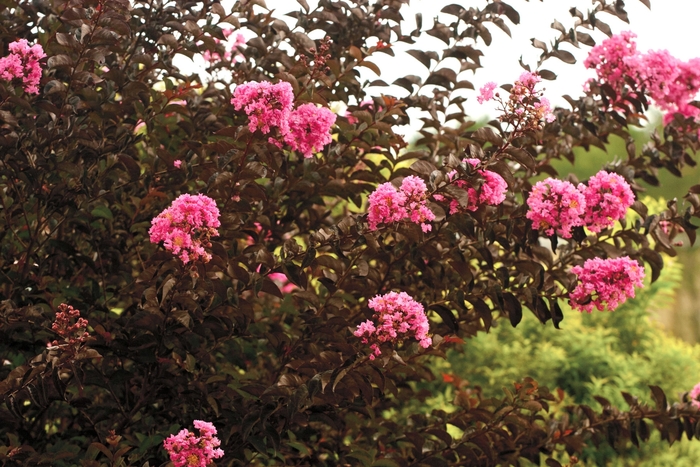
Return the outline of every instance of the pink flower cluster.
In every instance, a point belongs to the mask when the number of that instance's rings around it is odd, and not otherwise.
[[[354,333],[365,344],[371,344],[372,354],[368,357],[373,361],[377,355],[381,355],[380,343],[399,341],[406,337],[412,337],[419,341],[420,345],[424,348],[428,348],[432,343],[432,339],[428,336],[429,324],[422,305],[414,300],[411,296],[404,292],[390,292],[384,295],[378,295],[369,301],[369,308],[375,311],[373,320],[367,320],[359,325]]]
[[[318,107],[314,104],[308,103],[299,106],[290,113],[289,120],[289,130],[284,136],[284,140],[293,150],[301,152],[307,158],[312,157],[313,153],[321,149],[332,141],[330,130],[331,126],[335,123],[336,115],[327,108]]]
[[[581,185],[577,188],[572,183],[551,178],[536,183],[527,201],[529,209],[526,217],[532,221],[534,229],[543,229],[548,236],[556,234],[566,238],[571,238],[572,234],[571,229],[582,225],[582,217],[585,213],[586,204]]]
[[[217,431],[212,423],[199,420],[194,420],[194,427],[199,430],[200,436],[198,437],[186,429],[181,430],[177,435],[171,435],[164,441],[163,445],[175,467],[206,467],[212,465],[214,459],[223,457],[224,453],[220,446],[220,440],[216,437]]]
[[[583,193],[586,200],[586,209],[582,223],[590,230],[596,233],[612,226],[616,220],[624,218],[627,210],[634,202],[634,195],[629,185],[621,175],[601,171],[589,179],[588,184]]]
[[[86,329],[88,325],[88,321],[80,316],[80,312],[67,304],[60,304],[56,313],[55,320],[52,324],[51,328],[57,335],[61,337],[61,341],[57,340],[52,341],[46,346],[51,347],[62,347],[67,346],[75,349],[90,336]]]
[[[211,245],[210,238],[219,234],[217,229],[220,225],[219,216],[219,211],[214,200],[204,195],[195,195],[183,194],[173,201],[171,205],[152,220],[152,225],[149,231],[150,240],[153,244],[163,241],[165,249],[180,257],[184,264],[200,259],[204,262],[208,262],[212,256],[204,250]]]
[[[543,95],[542,91],[536,89],[537,85],[541,82],[541,78],[537,73],[523,72],[511,88],[508,100],[502,100],[498,94],[494,94],[496,83],[492,82],[486,83],[481,89],[477,100],[480,104],[495,98],[502,106],[503,114],[499,117],[500,121],[510,124],[518,131],[541,129],[542,121],[551,122],[555,120],[550,103]]]
[[[688,117],[697,117],[700,113],[700,109],[689,104],[700,90],[700,57],[684,62],[671,55],[667,50],[648,52],[644,54],[638,52],[634,40],[635,34],[628,31],[611,37],[592,49],[584,63],[587,68],[595,69],[599,82],[608,84],[618,93],[618,101],[621,102],[625,93],[634,96],[639,89],[643,88],[659,107],[666,112],[665,121],[670,121],[676,112]]]
[[[301,152],[307,158],[312,157],[314,152],[320,150],[332,141],[330,130],[336,119],[336,115],[327,108],[319,107],[311,103],[303,104],[293,109],[294,96],[291,85],[285,81],[275,84],[267,82],[248,82],[237,87],[234,92],[234,96],[231,102],[237,111],[243,109],[249,117],[249,128],[252,132],[259,128],[263,134],[269,133],[273,127],[278,128],[282,139],[292,150]],[[281,147],[281,143],[270,137],[270,142]]]
[[[426,204],[427,188],[423,180],[415,176],[408,176],[403,179],[401,186],[398,191],[390,182],[380,184],[374,192],[369,195],[368,219],[370,230],[378,229],[378,224],[383,223],[387,224],[407,220],[421,225],[422,232],[428,232],[432,230],[432,226],[428,223],[436,218]]]
[[[293,106],[294,96],[291,84],[283,81],[276,84],[265,82],[249,82],[237,86],[234,92],[234,96],[231,101],[237,111],[243,109],[249,118],[249,128],[252,133],[259,128],[263,134],[269,133],[273,127],[278,127],[284,135],[288,130],[288,119]]]
[[[236,51],[234,56],[234,51],[237,47],[245,45],[246,41],[243,35],[239,33],[233,36],[233,30],[225,28],[222,32],[227,41],[224,44],[224,50],[223,60],[228,61],[242,61],[242,55]],[[217,52],[212,52],[205,50],[202,55],[205,61],[211,64],[215,64],[222,61],[222,56]],[[216,44],[220,44],[221,40],[217,38],[213,38]]]
[[[478,208],[478,204],[499,205],[505,200],[508,187],[504,179],[498,174],[489,170],[478,170],[478,173],[484,178],[484,182],[477,192],[467,181],[461,180],[455,180],[454,185],[467,191],[469,199],[469,205],[465,208],[470,211],[476,211]],[[458,212],[462,209],[458,201],[453,198],[450,203],[450,214],[454,214]],[[468,163],[473,167],[476,167],[481,161],[475,158],[467,158],[462,161]],[[456,175],[456,171],[452,171],[449,175],[452,180]]]
[[[498,84],[494,82],[488,82],[480,88],[480,95],[476,98],[480,105],[485,102],[489,101],[494,98],[494,91]]]
[[[42,75],[41,67],[39,61],[46,56],[41,45],[37,44],[30,46],[26,39],[21,39],[9,44],[9,49],[11,53],[8,56],[0,58],[0,78],[9,81],[16,79],[21,79],[23,84],[24,91],[29,94],[39,94],[38,86]]]
[[[592,48],[588,56],[584,62],[584,66],[589,69],[595,69],[600,83],[609,84],[612,88],[620,95],[625,84],[625,78],[634,76],[634,70],[626,59],[639,55],[634,39],[637,35],[630,31],[626,31],[619,34],[614,35]]]
[[[699,409],[700,409],[700,383],[699,383],[694,386],[694,388],[689,392],[688,397],[692,405]]]
[[[533,221],[533,229],[543,229],[548,236],[555,234],[571,239],[573,227],[584,226],[596,233],[612,226],[616,220],[622,219],[634,201],[634,195],[629,185],[621,175],[601,171],[589,179],[588,186],[581,184],[577,187],[569,182],[550,178],[536,183],[527,201],[529,209],[526,217]]]
[[[579,283],[569,297],[572,308],[581,311],[591,312],[594,306],[601,311],[606,308],[610,311],[614,310],[628,298],[633,298],[635,294],[634,286],[642,287],[645,275],[644,268],[636,261],[626,257],[606,259],[596,258],[586,260],[583,266],[574,266],[570,271],[578,276]]]

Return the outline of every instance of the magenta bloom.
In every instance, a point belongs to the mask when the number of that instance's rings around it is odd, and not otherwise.
[[[219,211],[214,200],[204,195],[195,195],[183,194],[173,201],[171,205],[152,220],[152,225],[149,231],[151,243],[163,242],[165,249],[180,257],[184,264],[200,259],[204,262],[208,262],[212,256],[205,251],[205,247],[211,247],[210,238],[219,234],[217,229],[220,225],[219,216]]]
[[[479,192],[470,186],[469,183],[463,180],[455,180],[454,185],[466,190],[469,198],[469,205],[465,208],[470,211],[477,211],[479,203],[490,205],[499,205],[505,200],[508,187],[504,179],[498,174],[489,170],[479,170],[478,173],[484,178],[484,182],[480,187]],[[450,214],[454,214],[463,209],[457,200],[453,199],[450,203]],[[475,167],[480,163],[480,160],[475,158],[467,158],[462,160]],[[452,179],[456,176],[457,172],[453,171],[447,175]]]
[[[365,344],[371,344],[372,353],[369,358],[373,360],[380,354],[379,343],[390,342],[398,342],[407,337],[415,338],[423,348],[428,348],[432,343],[432,339],[428,336],[429,324],[422,305],[414,300],[411,296],[404,292],[390,292],[384,295],[377,296],[369,301],[369,308],[375,311],[373,320],[367,320],[359,325],[354,333]]]
[[[625,77],[629,77],[634,75],[633,71],[636,67],[629,63],[629,58],[637,56],[636,44],[633,40],[637,35],[629,31],[626,31],[609,38],[592,48],[588,56],[584,62],[585,67],[591,69],[595,69],[598,76],[598,80],[602,83],[607,83],[620,95],[625,85]]]
[[[536,183],[527,201],[529,209],[526,217],[533,221],[533,229],[544,230],[546,234],[550,236],[556,233],[564,238],[572,238],[571,228],[583,225],[582,217],[586,208],[586,199],[581,191],[584,185],[580,185],[578,190],[572,183],[551,178],[547,179]]]
[[[281,82],[274,84],[267,82],[249,82],[237,86],[231,101],[237,111],[243,109],[249,118],[249,128],[251,132],[259,129],[264,134],[269,133],[273,127],[278,127],[283,135],[288,131],[290,114],[294,98],[293,90],[290,84],[286,82]]]
[[[427,188],[423,180],[415,176],[408,176],[403,179],[401,187],[398,191],[391,183],[380,184],[374,192],[369,195],[368,220],[370,229],[375,231],[380,223],[387,224],[407,220],[421,225],[423,232],[429,232],[433,227],[427,223],[435,219],[434,213],[426,205]]]
[[[368,200],[369,204],[368,211],[368,219],[370,230],[377,230],[378,224],[383,223],[387,224],[400,221],[405,217],[405,210],[406,196],[403,192],[399,192],[392,184],[387,182],[379,185],[375,191],[369,195]]]
[[[497,86],[496,82],[488,82],[480,88],[480,93],[478,97],[477,96],[477,101],[481,104],[490,100],[494,98],[494,91]]]
[[[24,91],[29,94],[39,94],[38,86],[41,80],[42,72],[39,61],[46,56],[41,45],[37,44],[30,46],[26,39],[21,39],[9,44],[9,49],[11,53],[6,57],[0,58],[0,78],[9,81],[16,79],[21,79],[23,84]]]
[[[181,430],[177,435],[171,435],[164,441],[163,445],[175,467],[207,467],[212,465],[214,459],[223,457],[224,451],[217,446],[220,446],[220,440],[216,437],[217,431],[213,424],[199,420],[194,420],[194,427],[199,430],[200,436],[198,437],[186,429]]]
[[[694,388],[689,392],[688,397],[692,405],[699,409],[700,409],[700,383],[699,383],[694,386]]]
[[[183,160],[175,160],[173,163],[174,167],[179,168],[181,167],[182,161]]]
[[[596,70],[598,82],[609,85],[617,92],[619,101],[626,91],[633,95],[643,88],[656,105],[666,112],[664,119],[666,123],[673,118],[674,113],[680,113],[686,117],[695,117],[700,115],[700,109],[689,104],[700,90],[700,59],[697,58],[684,62],[673,56],[666,50],[652,51],[642,54],[638,52],[634,40],[635,35],[630,32],[624,32],[608,39],[592,49],[584,64],[588,67]]]
[[[433,227],[427,223],[435,219],[435,214],[426,206],[427,188],[424,181],[420,178],[416,176],[408,176],[403,179],[400,189],[406,196],[405,210],[406,208],[406,216],[413,222],[421,225],[423,232],[429,232]]]
[[[303,153],[304,157],[311,158],[314,151],[319,151],[326,145],[332,141],[330,130],[336,119],[336,115],[327,108],[319,107],[312,103],[308,103],[299,106],[290,113],[288,124],[288,130],[284,136],[284,140],[292,149]]]
[[[570,271],[578,276],[579,283],[569,297],[572,308],[581,311],[591,312],[594,306],[601,311],[606,308],[610,311],[614,310],[627,299],[635,296],[634,286],[642,287],[645,275],[643,266],[626,256],[621,258],[607,259],[595,258],[587,260],[583,266],[574,266]]]
[[[615,221],[624,218],[628,208],[634,203],[634,195],[629,185],[621,175],[601,171],[589,180],[588,185],[583,191],[586,201],[586,207],[583,221],[585,226],[593,232],[598,232],[613,225]]]

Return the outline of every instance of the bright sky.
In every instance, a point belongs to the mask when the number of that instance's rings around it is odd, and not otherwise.
[[[547,43],[560,33],[550,27],[555,18],[568,29],[575,23],[568,10],[574,6],[585,13],[592,8],[592,0],[507,0],[521,14],[521,23],[516,26],[506,21],[512,33],[512,39],[494,25],[488,25],[494,41],[489,48],[479,39],[478,47],[484,52],[483,67],[474,74],[470,71],[462,73],[459,78],[470,80],[477,89],[489,80],[499,84],[512,83],[523,70],[517,62],[520,57],[534,68],[540,51],[531,46],[530,38],[535,37]],[[651,12],[639,0],[626,0],[626,6],[630,21],[629,25],[610,15],[600,14],[599,19],[609,24],[614,33],[632,29],[638,36],[637,42],[639,51],[667,49],[678,58],[686,60],[700,55],[697,37],[697,19],[700,15],[700,0],[652,0]],[[583,68],[583,60],[590,49],[584,45],[580,50],[565,43],[562,47],[573,53],[579,61],[573,66],[553,58],[544,63],[544,67],[558,74],[558,80],[545,82],[546,94],[555,105],[569,106],[560,96],[567,94],[576,97],[581,94],[582,85],[591,74]],[[424,33],[417,43],[409,46],[397,43],[394,48],[397,57],[378,54],[375,60],[382,70],[381,79],[389,83],[402,76],[414,74],[426,79],[428,75],[427,69],[413,58],[401,52],[411,48],[441,50],[446,44]],[[440,13],[441,8],[453,3],[469,6],[482,6],[487,3],[483,0],[413,0],[403,13],[406,23],[404,30],[408,32],[415,28],[415,13],[423,13],[423,30],[431,28],[434,17],[440,15],[443,21],[449,23],[454,17]],[[267,6],[281,14],[300,8],[295,0],[267,0]],[[474,116],[482,115],[486,110],[475,101],[476,91],[467,91],[467,112]],[[391,94],[401,98],[408,92],[400,87],[370,88],[374,94]],[[362,68],[362,77],[371,80],[378,78],[372,71]],[[606,37],[597,30],[591,34],[598,43]],[[444,64],[458,70],[456,60],[450,64],[448,59]],[[182,66],[189,69],[193,64],[184,58]],[[230,9],[231,1],[223,1],[225,8]],[[288,17],[291,27],[296,22]],[[307,2],[313,5],[313,0]]]

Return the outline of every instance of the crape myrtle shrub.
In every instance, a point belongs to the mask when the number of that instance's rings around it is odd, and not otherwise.
[[[424,396],[412,383],[432,379],[431,362],[460,341],[488,331],[495,319],[517,326],[528,309],[541,323],[558,327],[565,318],[560,304],[581,284],[570,269],[596,259],[620,259],[656,280],[663,265],[660,253],[675,254],[673,236],[683,229],[692,244],[700,201],[693,192],[658,215],[648,215],[644,203],[633,202],[641,220],[588,231],[580,222],[562,237],[528,218],[528,195],[543,174],[566,181],[549,164],[556,159],[575,161],[573,148],[602,147],[613,133],[628,142],[628,153],[605,171],[616,174],[637,194],[664,169],[680,176],[698,145],[696,122],[678,113],[644,148],[635,147],[627,126],[640,123],[647,104],[644,86],[614,88],[604,81],[590,83],[586,95],[548,116],[539,95],[530,94],[527,126],[512,113],[478,131],[460,109],[472,85],[465,77],[478,68],[494,25],[507,32],[520,15],[504,2],[485,2],[480,8],[449,5],[443,10],[450,23],[417,21],[417,30],[401,29],[402,0],[320,2],[314,9],[301,0],[293,29],[261,0],[224,5],[209,1],[0,1],[0,39],[5,57],[18,38],[43,47],[41,80],[35,94],[20,78],[4,75],[0,86],[1,314],[0,326],[3,463],[7,465],[159,465],[168,459],[162,441],[182,428],[205,427],[209,458],[222,465],[517,465],[519,457],[538,462],[560,449],[576,455],[593,435],[615,443],[646,441],[653,426],[670,442],[697,436],[698,409],[686,400],[670,404],[659,387],[652,387],[653,404],[625,395],[630,408],[570,406],[552,417],[547,409],[556,396],[530,378],[510,386],[500,398],[485,398],[477,391],[461,392],[455,412],[414,413],[405,424],[382,415]],[[349,107],[331,126],[332,141],[310,149],[277,126],[264,134],[242,107],[231,103],[236,87],[250,82],[289,83],[295,108],[313,112],[340,100]],[[375,58],[426,33],[446,43],[442,52],[410,50],[416,66],[430,69],[426,81],[412,74],[395,82],[409,93],[401,98],[384,95],[368,100],[358,69],[380,71]],[[574,30],[554,23],[562,35],[549,43],[532,41],[542,52],[538,75],[554,80],[546,65],[552,59],[575,62],[566,46],[593,47],[592,28],[612,35],[605,14],[626,20],[623,2],[596,1],[587,15],[573,8]],[[218,223],[185,227],[201,249],[191,260],[162,239],[175,230],[149,234],[153,220],[175,201],[201,196],[214,200]],[[429,330],[403,329],[405,340],[369,331],[389,305],[368,301],[393,292],[411,306],[412,326],[424,326],[421,309],[427,314]],[[369,226],[366,199],[383,183],[391,199],[412,193],[415,211]],[[172,66],[174,55],[208,55],[212,79],[204,83]],[[393,128],[411,122],[407,109],[424,110],[418,148],[413,151]],[[488,202],[470,196],[498,177],[508,185],[504,200]],[[227,51],[230,29],[250,31],[252,38]],[[184,432],[167,446],[198,442]],[[460,438],[447,434],[448,423],[464,431]],[[459,71],[444,64],[450,56],[462,63]],[[211,444],[211,422],[222,444]],[[580,309],[598,299],[576,298]],[[177,228],[174,213],[160,217]],[[296,138],[311,134],[299,126]]]

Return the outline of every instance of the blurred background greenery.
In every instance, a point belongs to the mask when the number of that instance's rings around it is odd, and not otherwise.
[[[700,381],[700,315],[696,306],[700,299],[700,275],[692,273],[700,269],[700,246],[692,247],[684,237],[682,246],[677,248],[678,254],[674,259],[664,254],[665,266],[659,280],[639,290],[635,299],[630,300],[613,312],[577,313],[563,303],[565,319],[559,331],[550,325],[545,327],[532,315],[526,314],[516,330],[503,320],[499,321],[489,334],[480,334],[449,352],[447,361],[436,361],[434,382],[422,384],[426,400],[415,402],[400,414],[392,413],[384,416],[409,418],[416,410],[455,410],[453,402],[461,388],[482,389],[484,397],[502,397],[503,389],[528,376],[554,391],[563,389],[564,399],[561,405],[580,403],[589,405],[595,410],[603,410],[593,396],[603,396],[622,409],[627,407],[621,391],[649,400],[649,384],[661,386],[673,403]],[[587,449],[579,465],[621,467],[695,467],[700,460],[700,444],[683,440],[670,447],[654,431],[651,440],[637,448],[633,445],[611,447],[605,443]],[[584,182],[607,164],[628,156],[624,140],[613,135],[604,150],[592,146],[588,152],[576,147],[576,167],[564,159],[553,164],[561,177],[572,174]],[[659,173],[660,186],[656,187],[640,182],[646,191],[640,194],[653,212],[661,212],[667,201],[676,198],[683,207],[683,197],[691,186],[700,183],[700,168],[687,167],[681,179],[665,171]],[[652,133],[663,134],[661,113],[652,108],[648,114],[648,124],[643,128],[629,128],[639,150],[649,141]],[[460,437],[459,429],[452,427],[453,436]],[[566,464],[570,460],[563,454],[561,461]],[[487,124],[482,118],[477,125]]]

